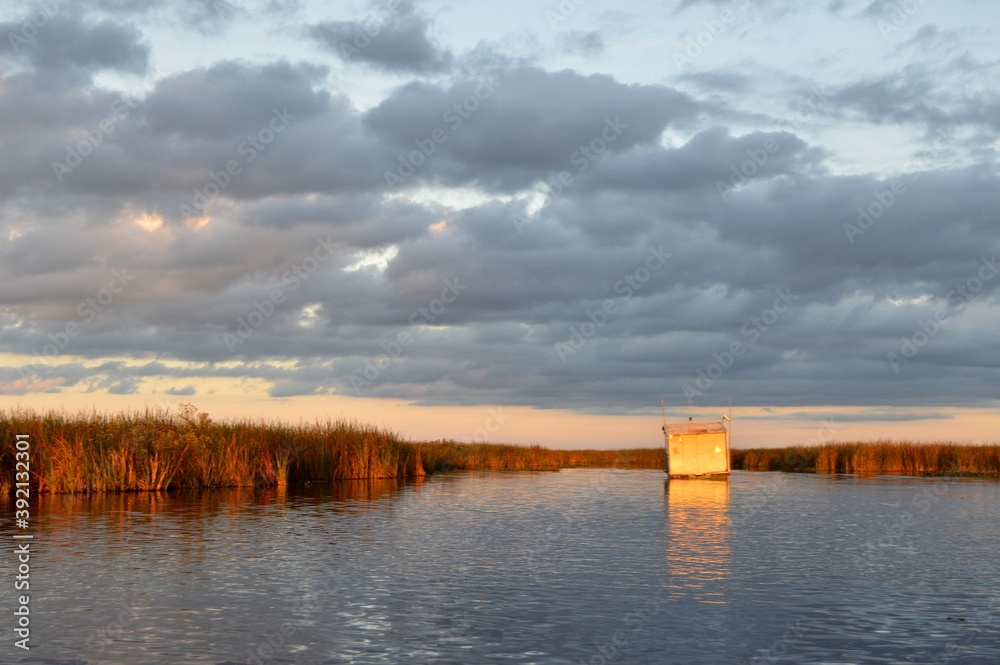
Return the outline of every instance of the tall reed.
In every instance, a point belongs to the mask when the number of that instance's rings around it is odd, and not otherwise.
[[[393,478],[422,474],[413,446],[401,440],[396,434],[354,422],[330,421],[304,425],[243,421],[215,423],[207,415],[186,407],[177,417],[151,412],[110,415],[92,413],[69,416],[57,413],[37,414],[28,410],[0,414],[0,465],[13,470],[15,434],[29,434],[32,487],[41,492],[93,492],[218,487],[285,486],[290,482],[358,478]],[[0,491],[11,491],[10,473],[0,474]]]
[[[820,446],[731,450],[732,468],[753,471],[793,471],[829,474],[836,473],[914,475],[1000,475],[1000,445],[973,445],[948,442],[934,443],[919,443],[900,441],[877,440],[870,442],[835,442]]]
[[[425,466],[429,471],[452,470],[548,470],[577,467],[595,467],[661,469],[663,464],[663,448],[652,448],[607,450],[557,450],[544,448],[538,445],[524,446],[505,444],[469,444],[448,440],[441,440],[416,444]]]
[[[245,420],[218,423],[188,404],[175,416],[151,411],[110,415],[91,412],[72,416],[60,413],[39,414],[24,410],[0,413],[0,493],[12,492],[16,434],[27,434],[30,445],[30,484],[36,492],[110,492],[220,487],[283,487],[291,483],[352,479],[382,479],[416,477],[437,471],[456,469],[539,470],[578,466],[609,466],[661,468],[662,449],[561,451],[532,446],[489,444],[465,444],[449,441],[410,444],[391,432],[357,422],[338,420],[296,425]]]

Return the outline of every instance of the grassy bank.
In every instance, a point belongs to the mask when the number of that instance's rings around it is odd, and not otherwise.
[[[433,471],[448,470],[551,470],[576,467],[633,468],[660,469],[663,464],[663,448],[653,448],[610,450],[555,450],[537,446],[520,446],[500,444],[467,444],[444,440],[435,442],[416,444],[426,469]]]
[[[176,417],[150,412],[139,414],[38,414],[28,411],[0,412],[0,493],[13,491],[16,434],[28,434],[30,445],[30,485],[37,492],[114,492],[219,487],[283,486],[308,481],[418,477],[438,470],[485,469],[508,470],[551,469],[575,466],[632,466],[658,469],[663,456],[659,448],[642,451],[555,451],[536,446],[465,444],[444,441],[418,444],[404,441],[397,434],[357,422],[329,421],[306,425],[291,425],[250,421],[216,422],[187,404]]]
[[[973,445],[949,443],[924,443],[875,441],[871,442],[838,442],[820,446],[731,450],[732,469],[755,471],[770,471],[907,475],[1000,475],[1000,445]]]

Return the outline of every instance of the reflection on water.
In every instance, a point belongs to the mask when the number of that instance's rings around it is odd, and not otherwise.
[[[31,591],[32,650],[27,654],[0,643],[0,662],[52,665],[271,664],[399,663],[420,664],[737,663],[1000,662],[1000,525],[996,519],[1000,482],[733,474],[729,481],[673,480],[665,490],[662,472],[579,469],[552,473],[455,473],[416,483],[386,482],[316,485],[303,488],[41,497],[33,508]],[[15,559],[0,555],[0,579],[13,580]],[[0,522],[0,538],[12,542],[9,518]]]
[[[37,511],[45,515],[46,519],[121,520],[138,515],[151,515],[182,510],[190,517],[206,517],[221,513],[240,513],[253,512],[262,507],[284,505],[289,499],[289,488],[236,488],[163,492],[140,492],[81,494],[36,494]],[[400,479],[353,480],[330,483],[313,483],[290,490],[293,503],[314,500],[338,502],[361,502],[392,498],[402,487],[420,487],[424,478],[410,480]]]
[[[667,558],[671,589],[677,594],[689,593],[702,602],[711,603],[725,603],[726,599],[719,583],[730,576],[731,551],[730,544],[729,505],[730,489],[728,480],[676,479],[664,481],[668,529]]]

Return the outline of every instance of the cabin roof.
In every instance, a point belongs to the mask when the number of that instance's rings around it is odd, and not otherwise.
[[[667,424],[664,427],[665,433],[669,435],[686,435],[715,433],[724,433],[726,430],[722,422],[701,423],[693,422],[685,422],[687,423]]]

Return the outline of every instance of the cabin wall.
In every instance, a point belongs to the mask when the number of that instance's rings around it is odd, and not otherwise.
[[[725,431],[699,434],[669,435],[667,442],[667,455],[669,462],[667,472],[672,476],[682,476],[729,473],[729,459]]]

